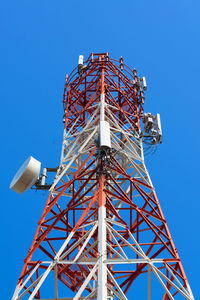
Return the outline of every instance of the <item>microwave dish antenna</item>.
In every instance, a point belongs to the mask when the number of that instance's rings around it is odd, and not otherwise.
[[[10,185],[10,189],[11,189],[16,192],[16,193],[21,194],[28,190],[30,188],[35,184],[39,177],[41,165],[41,162],[40,162],[31,156],[26,159],[26,160],[19,169],[13,179]]]

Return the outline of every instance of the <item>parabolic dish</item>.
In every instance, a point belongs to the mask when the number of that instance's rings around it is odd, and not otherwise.
[[[41,163],[37,160],[31,156],[23,163],[23,164],[18,171],[14,177],[10,185],[10,189],[11,189],[19,194],[21,194],[27,190],[34,185],[37,180],[39,176],[41,165]]]

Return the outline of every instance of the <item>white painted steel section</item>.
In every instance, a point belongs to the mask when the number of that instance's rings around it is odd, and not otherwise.
[[[174,279],[180,286],[180,287],[186,294],[190,295],[189,291],[185,289],[178,279],[169,267],[166,265],[166,267],[171,274]]]
[[[116,244],[117,245],[124,256],[125,259],[129,259],[128,258],[125,253],[123,249],[120,245],[115,237],[112,232],[109,228],[110,227],[107,227],[109,232],[110,232],[111,235]]]
[[[77,293],[73,299],[73,300],[77,300],[81,298],[80,297],[87,285],[94,275],[98,266],[98,261],[96,264],[90,272],[88,276],[82,285]],[[103,300],[108,299],[106,298],[100,298]]]
[[[78,252],[78,253],[74,259],[74,263],[78,260],[82,253],[88,243],[89,240],[93,234],[97,227],[97,225],[95,225],[92,229],[90,233],[87,238],[83,244],[81,248]]]
[[[52,262],[47,269],[43,274],[39,282],[32,293],[28,299],[29,300],[33,300],[34,298],[34,297],[45,280],[49,273],[51,271],[55,264],[56,263]]]
[[[106,228],[106,209],[104,205],[101,205],[98,210],[98,246],[99,262],[98,273],[97,300],[103,300],[107,299],[107,268],[105,263],[103,262],[107,259],[107,255]],[[103,128],[105,126],[108,126],[104,124],[105,120],[105,94],[103,93],[101,94],[100,109],[100,139],[104,138],[103,137],[103,133],[101,130],[101,123]],[[101,134],[102,132],[102,136],[101,138]],[[100,142],[101,144],[101,139]]]
[[[110,272],[108,268],[107,270],[112,280],[115,285],[115,286],[121,294],[123,300],[129,300],[127,298],[118,284],[115,279],[111,272]]]
[[[186,299],[191,300],[190,296],[182,291],[179,287],[176,286],[176,284],[174,284],[174,282],[170,280],[167,276],[164,276],[166,275],[162,273],[159,269],[152,265],[152,269],[155,271],[156,269],[156,272],[166,280],[166,282],[170,283],[170,285],[174,287],[179,293],[183,295]]]
[[[39,282],[43,275],[42,275],[33,282],[32,283],[21,295],[16,298],[15,299],[15,300],[19,300],[23,298],[23,296],[27,294],[35,285]]]
[[[71,232],[61,247],[57,253],[54,259],[56,260],[59,259],[60,256],[69,242],[73,236],[74,235],[74,231],[71,231]]]
[[[148,300],[151,300],[151,268],[149,264],[148,265]]]
[[[79,145],[78,153],[76,154],[75,155],[73,151],[71,155],[71,159],[70,161],[64,168],[60,175],[59,175],[55,178],[54,182],[49,190],[49,191],[53,191],[53,190],[59,181],[65,174],[69,168],[75,161],[78,157],[83,149],[89,142],[95,134],[97,130],[97,128],[96,127],[84,142],[81,146],[80,148],[80,144]],[[78,145],[78,140],[77,143]]]
[[[69,250],[64,253],[59,259],[60,260],[66,259],[65,258],[70,252],[71,251],[77,247],[90,233],[91,231],[90,229],[87,233],[86,231],[86,234],[81,238],[72,246],[71,246]]]
[[[40,265],[40,263],[38,263],[35,267],[30,273],[26,280],[24,281],[22,285],[18,287],[18,295],[19,293],[24,287],[29,280],[36,271]],[[14,295],[12,300],[15,299],[15,293]]]
[[[31,156],[23,163],[23,164],[18,171],[14,177],[10,185],[10,189],[11,189],[19,194],[21,194],[27,190],[34,185],[37,180],[39,176],[41,164],[40,162]]]
[[[17,285],[12,298],[11,300],[15,300],[16,299],[18,295],[20,290],[20,286],[18,285]]]
[[[189,292],[191,299],[191,300],[195,300],[191,289],[189,284],[187,284],[187,288]]]
[[[98,278],[97,296],[97,300],[103,300],[107,299],[107,268],[105,263],[104,262],[107,258],[106,239],[106,209],[103,205],[99,207],[98,212],[98,238],[99,242],[98,245],[99,259]]]
[[[171,300],[174,300],[174,298],[168,289],[165,284],[160,277],[154,267],[152,270],[156,276],[158,280],[161,284]]]

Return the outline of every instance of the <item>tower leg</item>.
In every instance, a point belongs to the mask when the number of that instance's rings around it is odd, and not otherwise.
[[[148,300],[151,300],[151,268],[149,264],[148,267]]]
[[[104,186],[105,182],[104,175],[101,175],[99,179],[99,197],[98,206],[99,204],[98,213],[98,224],[99,222],[98,229],[98,245],[99,259],[100,261],[98,271],[98,279],[97,296],[97,300],[103,300],[107,299],[107,268],[105,263],[103,262],[105,261],[107,257],[106,240],[106,209],[105,205],[106,201],[106,196],[104,190]]]

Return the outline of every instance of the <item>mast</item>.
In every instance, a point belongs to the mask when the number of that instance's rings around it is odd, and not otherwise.
[[[60,164],[54,168],[45,167],[39,179],[35,184],[36,189],[48,189],[48,197],[31,246],[25,259],[23,268],[12,300],[35,299],[95,299],[99,300],[112,299],[131,299],[129,295],[137,295],[137,287],[141,292],[141,286],[137,286],[137,277],[143,279],[143,286],[146,292],[146,299],[178,299],[194,299],[179,256],[171,235],[144,161],[144,149],[150,151],[162,141],[161,123],[159,114],[144,113],[143,109],[145,93],[147,85],[144,77],[138,77],[136,70],[125,65],[122,56],[118,61],[110,58],[108,53],[92,53],[84,63],[82,54],[79,58],[78,65],[66,79],[63,96],[64,116],[64,130]],[[56,172],[53,183],[45,184],[49,172]],[[50,287],[54,287],[53,294]]]

